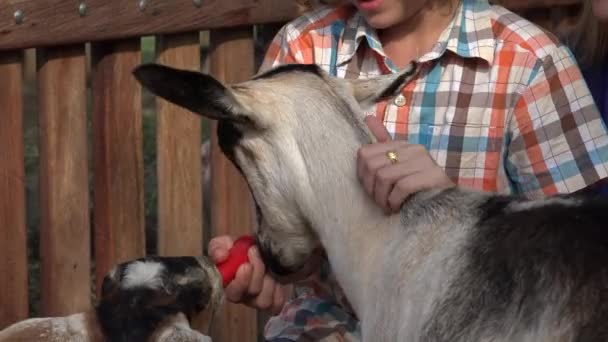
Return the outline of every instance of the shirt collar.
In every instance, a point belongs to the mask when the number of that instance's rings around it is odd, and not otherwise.
[[[429,61],[440,58],[446,51],[450,51],[464,58],[479,58],[485,60],[488,64],[492,64],[494,60],[495,39],[490,16],[490,5],[484,0],[462,0],[453,19],[443,32],[432,50],[419,58],[419,62]],[[338,52],[338,66],[348,63],[359,48],[361,43],[365,41],[368,47],[384,58],[390,66],[390,62],[384,52],[375,30],[367,24],[362,15],[357,10],[344,24],[343,40]]]

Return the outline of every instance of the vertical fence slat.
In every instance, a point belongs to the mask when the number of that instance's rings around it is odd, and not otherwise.
[[[49,49],[40,52],[39,57],[38,83],[40,126],[40,148],[41,262],[41,276],[42,314],[47,315],[62,315],[88,309],[90,302],[90,229],[87,154],[87,130],[85,72],[85,53],[83,45]]]
[[[158,190],[158,254],[171,256],[192,255],[199,256],[203,254],[203,210],[201,150],[201,117],[157,97],[157,168]],[[160,36],[157,41],[158,63],[184,69],[200,71],[200,41],[198,32],[184,34]],[[204,333],[208,333],[208,318],[201,315],[192,322],[194,327]]]
[[[4,198],[0,202],[0,276],[0,330],[13,323],[26,318],[28,314],[26,221],[23,119],[22,80],[22,63],[21,52],[0,53],[0,79],[3,87],[0,93],[0,166],[0,192]]]
[[[242,234],[249,234],[253,233],[254,215],[253,205],[247,184],[237,170],[220,151],[217,144],[216,127],[215,122],[212,127],[212,156],[211,160],[212,174],[212,225],[215,235],[229,234],[236,237]],[[247,28],[211,30],[210,35],[210,66],[212,74],[219,79],[227,83],[240,82],[248,79],[254,74],[254,55],[253,34],[251,26]],[[256,341],[257,324],[255,311],[240,305],[226,303],[221,317],[214,323],[213,332],[214,341]]]
[[[132,70],[140,63],[141,58],[139,38],[125,41],[93,44],[92,49],[93,60],[92,75],[94,154],[94,205],[96,282],[99,286],[103,277],[114,264],[145,255],[143,164],[141,90],[132,74]]]
[[[199,116],[157,97],[157,134],[158,214],[158,253],[164,255],[202,255],[203,240],[201,142],[201,120]],[[159,37],[158,63],[196,71],[200,70],[200,51],[199,34],[197,33]]]

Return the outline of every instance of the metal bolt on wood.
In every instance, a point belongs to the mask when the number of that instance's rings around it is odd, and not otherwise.
[[[139,0],[138,5],[138,6],[140,10],[140,11],[144,11],[147,5],[147,1],[145,0]]]
[[[193,0],[193,2],[195,6],[195,7],[200,8],[202,5],[202,0]]]
[[[81,17],[86,15],[87,11],[87,5],[84,3],[80,3],[78,9],[79,14]]]
[[[23,22],[24,18],[24,14],[22,10],[16,10],[14,13],[14,19],[16,24],[21,24]]]

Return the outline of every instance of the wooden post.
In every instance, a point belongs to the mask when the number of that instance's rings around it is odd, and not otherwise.
[[[24,149],[22,85],[22,55],[19,51],[0,54],[0,79],[3,85],[0,95],[0,166],[0,193],[4,197],[0,201],[0,276],[0,330],[13,323],[25,319],[28,315],[28,294],[26,226],[25,191]]]
[[[88,178],[85,73],[85,62],[84,45],[48,49],[38,55],[39,64],[38,79],[40,119],[40,154],[41,258],[42,314],[47,315],[64,315],[88,309],[90,305],[90,230]]]
[[[212,126],[212,164],[212,211],[211,224],[214,236],[227,234],[236,237],[243,234],[249,234],[253,233],[254,215],[253,205],[248,187],[243,178],[237,170],[220,151],[217,144],[216,126],[215,122]],[[229,83],[244,81],[250,78],[254,72],[254,57],[253,34],[251,26],[246,28],[214,30],[210,31],[210,63],[211,73],[221,81]],[[214,325],[213,334],[214,341],[256,341],[256,312],[241,305],[226,303],[222,315]]]
[[[157,138],[158,206],[159,223],[158,232],[158,252],[162,255],[202,255],[203,245],[201,138],[201,117],[157,97]],[[181,35],[160,37],[159,45],[158,63],[184,69],[200,71],[200,51],[199,32]]]
[[[201,117],[157,97],[157,161],[158,193],[158,254],[171,256],[190,255],[201,256],[203,252],[203,213],[201,143]],[[199,32],[179,35],[163,36],[157,40],[158,52],[157,63],[184,69],[200,71],[200,51]],[[208,334],[209,318],[202,315],[195,318],[192,325],[204,334]]]
[[[141,89],[131,72],[140,62],[140,39],[125,41],[94,44],[92,48],[93,59],[92,78],[93,109],[94,155],[95,252],[97,289],[99,290],[102,279],[115,264],[145,255],[143,164]]]

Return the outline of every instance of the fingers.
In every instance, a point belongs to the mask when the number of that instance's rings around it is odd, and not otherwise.
[[[270,312],[272,315],[276,315],[280,313],[285,303],[287,296],[287,292],[289,291],[288,287],[284,286],[277,285],[275,288],[273,296],[273,303],[271,309],[270,307]]]
[[[226,288],[225,292],[227,299],[233,302],[241,302],[244,298],[252,295],[256,295],[262,290],[263,280],[265,272],[265,267],[255,246],[250,248],[248,252],[249,262],[244,264],[239,267],[234,278]],[[209,243],[208,254],[214,263],[218,263],[224,261],[229,256],[229,251],[232,247],[234,242],[230,236],[220,236],[212,239]]]
[[[228,257],[230,248],[232,248],[234,241],[230,236],[224,235],[226,236],[222,236],[216,237],[210,240],[208,247],[208,253],[211,258],[213,262],[218,263],[224,261]]]
[[[387,204],[389,212],[398,212],[405,201],[418,189],[427,185],[428,182],[423,172],[419,172],[400,179],[394,186],[391,190],[387,197]]]
[[[231,281],[225,289],[225,295],[228,300],[232,302],[237,303],[241,302],[245,297],[247,295],[247,291],[252,278],[253,268],[251,264],[248,263],[241,265],[238,269],[234,279]]]
[[[290,286],[283,286],[276,282],[268,274],[264,278],[261,292],[255,297],[244,303],[251,307],[267,311],[272,315],[279,314],[285,304]]]
[[[433,165],[424,156],[413,156],[406,161],[389,165],[380,169],[375,176],[376,179],[373,194],[375,200],[384,210],[388,214],[394,211],[389,200],[389,195],[393,195],[393,199],[402,199],[397,205],[399,208],[403,202],[409,197],[412,191],[416,191],[418,187],[417,179],[410,178],[419,173],[428,176],[427,172],[430,172]],[[410,193],[400,194],[394,191],[399,192],[400,188],[395,189],[395,186],[401,182],[402,186],[407,189]],[[404,151],[404,155],[409,154]]]
[[[375,184],[375,180],[374,176],[380,168],[385,167],[391,163],[386,155],[387,151],[399,151],[398,154],[400,160],[407,160],[408,156],[405,150],[408,146],[413,146],[404,141],[389,141],[391,142],[371,144],[362,147],[358,150],[357,161],[357,175],[361,181],[367,193],[372,195]]]
[[[368,157],[360,157],[357,163],[358,177],[362,184],[365,190],[369,194],[373,194],[375,186],[376,177],[375,176],[380,169],[387,165],[387,160],[386,156],[382,155],[372,155]]]
[[[291,286],[282,286],[266,273],[266,269],[256,246],[252,246],[248,251],[249,262],[241,265],[238,269],[234,279],[224,289],[226,298],[233,303],[241,303],[254,308],[264,310],[268,310],[272,314],[278,314],[284,306],[287,296],[286,290]],[[226,259],[228,253],[234,242],[230,236],[219,236],[211,240],[208,247],[209,255],[212,260],[217,263]]]
[[[240,266],[236,273],[235,277],[225,289],[225,295],[228,300],[235,303],[242,303],[251,307],[262,310],[268,310],[275,314],[281,311],[286,299],[285,290],[270,275],[266,274],[266,270],[257,248],[253,246],[248,251],[249,262]],[[209,254],[213,260],[222,261],[227,257],[229,249],[233,246],[233,240],[227,236],[220,236],[211,240],[209,244]]]
[[[387,214],[400,210],[402,203],[414,193],[428,188],[439,187],[452,184],[442,168],[437,165],[422,145],[410,144],[404,141],[390,141],[382,143],[372,144],[363,147],[358,151],[357,162],[357,175],[365,190]],[[394,151],[398,157],[397,163],[392,163],[385,154],[389,151]]]
[[[387,151],[392,151],[396,152],[399,160],[399,169],[406,167],[415,167],[419,166],[413,160],[427,153],[421,145],[413,145],[403,141],[392,141],[387,143],[370,145],[363,147],[359,150],[357,161],[357,174],[367,193],[373,196],[376,185],[376,181],[381,180],[388,181],[393,180],[395,171],[389,171],[383,169],[393,166],[386,155]],[[379,179],[381,168],[384,173],[382,177],[391,179]]]
[[[373,188],[371,192],[376,203],[380,205],[384,209],[385,213],[390,213],[391,209],[387,200],[396,182],[401,178],[406,176],[405,172],[407,172],[406,168],[402,167],[402,165],[389,165],[379,170],[375,176],[369,177],[375,179]]]
[[[258,248],[254,246],[249,249],[248,253],[249,261],[253,268],[251,280],[249,286],[248,293],[251,295],[258,295],[262,291],[265,273],[266,273],[265,267],[257,249]]]
[[[387,200],[390,212],[398,212],[401,208],[402,204],[413,194],[422,190],[434,188],[445,188],[453,186],[455,185],[447,176],[442,169],[437,166],[430,168],[423,168],[412,173],[405,177],[400,178],[395,184],[390,193]]]
[[[252,297],[259,296],[263,289],[265,279],[266,271],[265,267],[257,250],[257,247],[253,246],[248,251],[249,262],[240,266],[235,277],[225,289],[226,296],[230,301],[238,303],[243,302]]]
[[[373,135],[375,136],[378,142],[386,142],[391,140],[391,136],[382,122],[382,121],[375,116],[370,115],[365,118],[365,121]]]
[[[390,141],[365,145],[360,148],[358,152],[358,157],[369,157],[375,155],[384,155],[386,159],[386,153],[389,151],[393,151],[409,146],[421,146],[419,145],[409,144],[408,142],[401,140],[397,141]]]
[[[252,306],[256,307],[262,310],[268,310],[272,307],[274,298],[275,287],[279,286],[269,275],[265,275],[263,278],[261,290],[254,299],[254,302]]]

